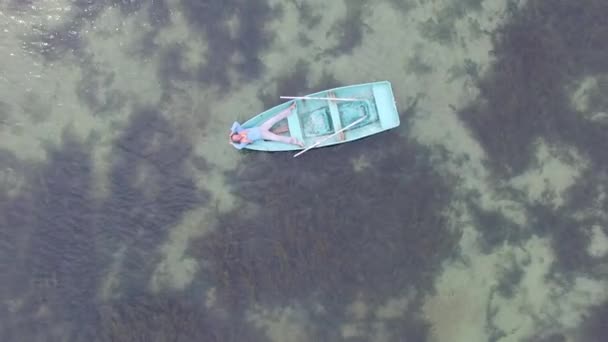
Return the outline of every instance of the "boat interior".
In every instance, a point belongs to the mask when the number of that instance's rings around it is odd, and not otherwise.
[[[305,101],[299,109],[298,114],[304,138],[312,138],[330,135],[358,120],[363,117],[366,118],[350,128],[349,131],[372,124],[378,121],[378,114],[373,101],[365,99],[360,101],[346,101],[342,102],[336,101]]]

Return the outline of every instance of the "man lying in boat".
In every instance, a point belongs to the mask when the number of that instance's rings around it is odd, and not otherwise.
[[[289,116],[296,105],[295,106],[295,101],[291,106],[280,113],[264,122],[262,125],[250,128],[242,128],[238,122],[234,122],[230,134],[230,143],[238,149],[242,149],[246,145],[258,140],[267,140],[283,142],[289,144],[294,144],[304,148],[303,143],[294,137],[282,136],[274,133],[270,131],[273,125]]]

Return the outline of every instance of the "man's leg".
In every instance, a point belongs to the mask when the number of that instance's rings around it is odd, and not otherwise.
[[[285,125],[281,125],[271,130],[271,132],[276,134],[280,134],[284,133],[289,132],[289,128],[288,125],[284,124]]]
[[[261,129],[264,130],[270,131],[271,127],[278,122],[286,118],[290,115],[292,114],[292,110],[296,108],[293,105],[288,108],[273,117],[269,119],[261,125]]]
[[[267,140],[283,142],[289,144],[299,145],[299,146],[303,147],[303,143],[302,143],[295,138],[294,137],[284,136],[278,135],[266,130],[262,130],[261,134],[263,139]]]

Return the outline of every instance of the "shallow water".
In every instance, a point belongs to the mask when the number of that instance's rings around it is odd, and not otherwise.
[[[0,223],[0,341],[603,341],[608,317],[607,268],[608,255],[607,172],[608,103],[604,99],[608,77],[607,4],[603,1],[513,1],[509,0],[363,1],[235,0],[27,1],[6,0],[0,3]],[[227,143],[228,127],[281,102],[280,96],[299,96],[332,87],[381,80],[391,81],[401,118],[400,128],[348,145],[311,151],[294,160],[290,154],[238,152]]]

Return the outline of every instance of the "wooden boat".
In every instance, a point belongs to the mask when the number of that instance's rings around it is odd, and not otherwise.
[[[275,141],[260,140],[243,147],[251,150],[264,151],[289,151],[302,150],[296,156],[310,149],[330,146],[355,141],[399,126],[400,120],[390,82],[386,81],[381,81],[334,88],[299,97],[280,96],[290,100],[267,110],[259,114],[242,124],[243,129],[260,125],[267,120],[290,106],[292,102],[296,100],[296,108],[290,116],[276,124],[273,128],[287,125],[288,129],[283,135],[294,136],[305,144],[304,148],[298,146]]]

